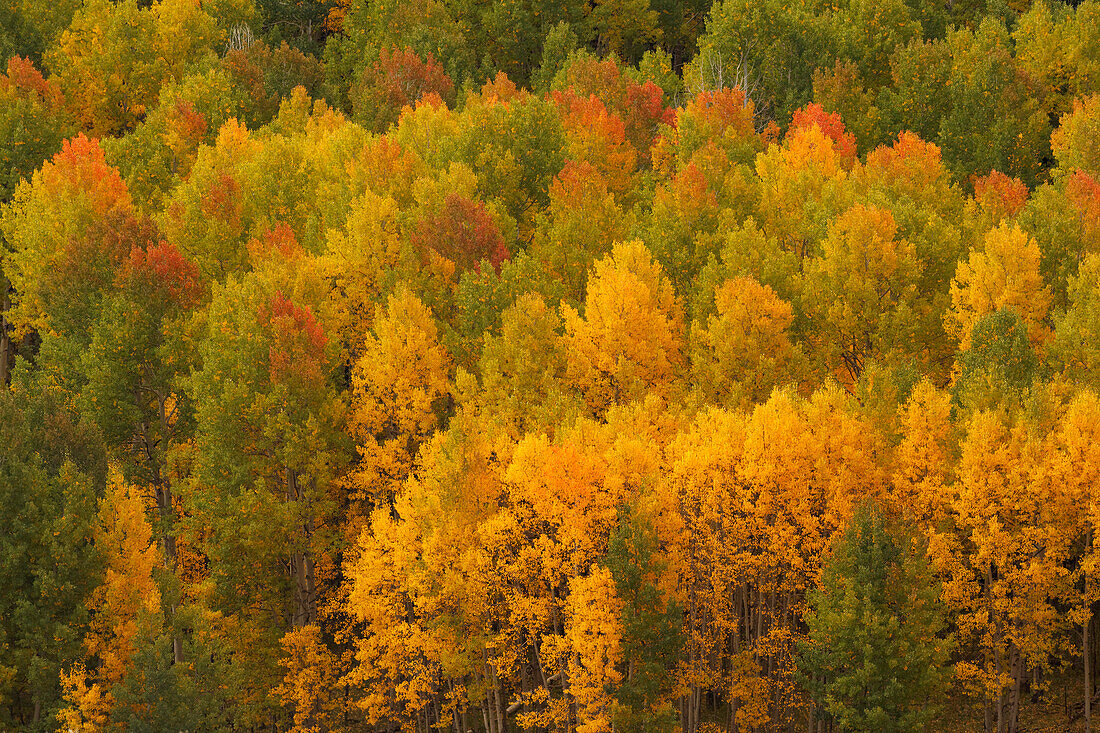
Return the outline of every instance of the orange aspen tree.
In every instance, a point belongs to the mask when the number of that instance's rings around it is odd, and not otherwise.
[[[95,733],[108,730],[107,723],[114,705],[111,688],[123,679],[140,638],[160,624],[161,596],[152,572],[160,564],[161,558],[147,515],[146,500],[135,486],[125,481],[117,467],[112,467],[108,479],[107,491],[101,503],[94,541],[104,554],[107,565],[105,580],[88,601],[88,605],[95,613],[85,644],[89,662],[61,674],[67,706],[59,712],[58,719],[65,728],[84,733]]]
[[[1100,564],[1095,545],[1096,530],[1100,520],[1100,400],[1094,391],[1085,389],[1073,398],[1058,424],[1046,454],[1048,462],[1049,500],[1046,516],[1052,527],[1045,553],[1071,567],[1076,564],[1076,572],[1063,579],[1062,595],[1070,607],[1069,620],[1081,630],[1082,692],[1086,730],[1091,729],[1093,691],[1095,687],[1093,661],[1097,642],[1095,636],[1096,621],[1092,609],[1100,597],[1100,585],[1097,581]]]
[[[1043,554],[1049,528],[1044,520],[1047,498],[1040,475],[1041,446],[1026,418],[997,410],[975,411],[967,421],[954,483],[950,493],[953,530],[933,532],[929,552],[944,579],[943,598],[955,615],[960,647],[966,651],[955,668],[958,681],[985,705],[986,731],[1013,733],[1018,729],[1022,684],[1029,669],[1046,666],[1055,646],[1058,612],[1053,603],[1061,570],[1055,561]]]

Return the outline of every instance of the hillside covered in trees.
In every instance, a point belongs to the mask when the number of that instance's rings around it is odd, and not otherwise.
[[[1043,706],[1057,703],[1053,730],[1092,730],[1096,693],[1100,499],[1100,1],[1034,0],[459,0],[12,0],[0,7],[0,609],[0,731],[64,732],[685,733],[1037,731]]]

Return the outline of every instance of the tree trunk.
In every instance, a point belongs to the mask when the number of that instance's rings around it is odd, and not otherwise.
[[[1012,662],[1013,678],[1013,685],[1007,724],[1007,733],[1017,733],[1018,727],[1018,722],[1022,685],[1026,671],[1022,653],[1018,650],[1014,650],[1014,658]]]
[[[291,571],[294,584],[295,600],[295,610],[294,627],[301,627],[316,621],[316,599],[313,563],[311,556],[308,552],[294,554],[291,563]]]
[[[987,671],[992,664],[995,675],[999,678],[1001,669],[999,648],[1000,638],[999,629],[993,615],[992,603],[991,599],[993,578],[992,563],[988,563],[986,568],[984,593],[986,605],[988,622],[993,626],[992,633],[992,649],[987,647],[984,654]],[[985,733],[992,733],[995,724],[997,733],[1004,733],[1001,729],[1002,721],[1001,713],[1003,696],[998,686],[995,700],[990,691],[987,691],[987,703],[985,713]]]
[[[497,718],[497,729],[498,733],[503,733],[506,731],[505,708],[504,699],[502,691],[502,686],[494,666],[493,670],[495,703]]]
[[[997,733],[1006,733],[1005,728],[1005,697],[1003,687],[998,683],[996,702],[996,727]],[[994,641],[994,649],[995,671],[997,679],[1000,680],[1003,671],[1002,656],[1000,648],[1001,635],[999,625],[995,624]]]
[[[301,627],[313,622],[316,616],[315,587],[312,558],[308,546],[312,532],[312,519],[308,518],[302,526],[304,540],[306,547],[301,551],[292,555],[290,565],[291,577],[294,589],[295,613],[292,626]],[[285,501],[296,502],[301,500],[296,471],[287,467],[286,474]]]
[[[1089,582],[1087,570],[1083,573],[1084,589],[1084,601],[1086,612],[1083,624],[1083,654],[1084,706],[1085,733],[1091,733],[1091,675],[1090,641],[1091,605],[1089,591]],[[1090,553],[1092,546],[1092,533],[1090,528],[1086,535],[1086,553]]]
[[[11,357],[11,344],[6,317],[6,313],[10,306],[9,288],[6,279],[0,274],[0,389],[6,388],[10,381]]]
[[[161,542],[164,558],[165,566],[172,575],[176,573],[178,558],[176,539],[172,530],[173,511],[172,502],[172,490],[170,482],[164,475],[158,465],[154,474],[154,490],[158,512],[161,522]],[[181,664],[184,660],[183,656],[182,639],[174,633],[172,640],[173,664]],[[171,615],[174,619],[179,605],[173,601],[170,608]],[[161,410],[162,422],[167,428],[163,413],[163,401]]]

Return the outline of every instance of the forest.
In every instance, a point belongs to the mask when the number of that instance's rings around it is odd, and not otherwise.
[[[1100,527],[1100,0],[301,0],[7,0],[0,12],[0,731],[83,733],[859,733],[1092,731],[1098,714]]]

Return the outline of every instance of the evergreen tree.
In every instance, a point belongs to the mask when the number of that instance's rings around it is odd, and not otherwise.
[[[657,555],[657,540],[655,530],[644,516],[640,516],[628,504],[620,508],[618,526],[610,535],[606,564],[615,581],[616,593],[622,603],[621,617],[622,629],[621,649],[625,672],[618,688],[612,716],[615,729],[627,733],[671,733],[676,723],[675,712],[670,702],[675,668],[683,642],[680,629],[681,609],[673,599],[663,597],[656,583],[664,568]]]
[[[924,556],[905,534],[889,526],[883,516],[873,507],[864,507],[856,513],[822,572],[821,588],[809,594],[809,608],[805,618],[808,629],[807,639],[799,645],[799,677],[817,707],[841,732],[898,733],[923,730],[935,711],[929,702],[943,686],[948,644],[939,634],[944,625],[936,587]]]

